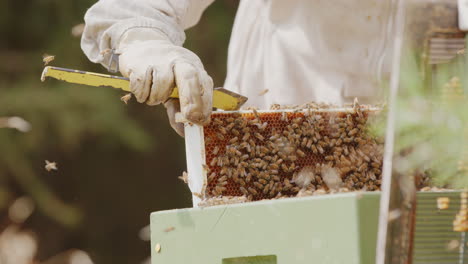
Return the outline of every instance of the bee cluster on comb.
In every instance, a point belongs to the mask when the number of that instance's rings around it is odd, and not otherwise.
[[[208,171],[205,198],[245,196],[248,201],[319,194],[340,191],[367,190],[371,191],[380,189],[383,151],[383,142],[368,133],[367,124],[369,117],[377,113],[378,109],[368,106],[358,105],[350,108],[305,108],[297,109],[261,111],[251,110],[236,112],[213,112],[211,123],[204,127],[206,163]]]

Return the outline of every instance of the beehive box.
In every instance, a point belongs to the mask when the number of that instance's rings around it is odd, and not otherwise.
[[[326,192],[332,189],[350,191],[363,189],[371,191],[380,189],[382,158],[382,143],[367,132],[367,124],[369,117],[374,115],[380,110],[369,106],[357,106],[348,108],[306,109],[258,111],[252,110],[231,112],[217,111],[213,113],[211,123],[204,127],[193,125],[187,123],[185,127],[188,176],[188,184],[193,194],[194,206],[198,206],[199,201],[219,197],[229,197],[235,200],[244,201],[289,197],[317,192]]]

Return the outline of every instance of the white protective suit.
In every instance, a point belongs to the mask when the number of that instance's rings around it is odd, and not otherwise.
[[[378,93],[377,83],[386,71],[389,49],[393,41],[389,37],[389,1],[367,0],[242,0],[238,10],[229,47],[228,72],[224,87],[248,97],[248,104],[267,109],[272,103],[285,104],[299,104],[311,101],[339,103],[358,97],[362,102],[375,97]],[[151,32],[164,35],[171,43],[178,46],[182,45],[185,39],[184,30],[196,24],[205,8],[211,4],[213,0],[100,0],[86,13],[86,27],[82,42],[82,48],[91,61],[107,64],[109,54],[100,53],[107,49],[118,49],[124,35],[133,32],[142,38],[153,39]],[[265,89],[270,91],[264,95],[258,95]]]

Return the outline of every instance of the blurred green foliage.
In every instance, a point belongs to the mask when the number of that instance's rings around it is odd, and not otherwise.
[[[95,263],[137,263],[149,256],[149,244],[138,239],[138,231],[149,223],[149,214],[153,211],[191,206],[190,194],[186,186],[176,178],[185,168],[184,142],[169,126],[164,108],[141,105],[132,100],[127,106],[120,101],[121,92],[114,90],[71,85],[51,80],[41,83],[39,79],[43,68],[42,55],[46,53],[56,55],[52,65],[98,72],[105,72],[101,66],[90,63],[81,51],[78,38],[71,36],[72,27],[83,22],[84,12],[96,1],[92,0],[6,0],[0,2],[0,100],[0,116],[20,116],[32,124],[32,131],[24,133],[8,129],[0,129],[0,203],[2,212],[13,198],[23,195],[31,196],[36,202],[38,209],[25,225],[38,233],[40,243],[39,260],[45,259],[67,248],[75,247],[89,251]],[[187,31],[187,46],[200,56],[208,72],[213,78],[216,86],[221,86],[225,78],[228,41],[238,1],[225,0],[214,3],[206,12],[197,26]],[[44,170],[45,159],[58,162],[58,172],[48,172]]]
[[[402,57],[400,88],[396,105],[396,115],[394,157],[393,167],[394,171],[403,175],[424,172],[428,174],[433,185],[441,187],[456,188],[468,188],[468,77],[468,58],[465,53],[457,55],[454,59],[447,63],[434,66],[420,64],[422,51],[417,49],[411,49],[409,44]],[[372,126],[373,132],[383,137],[386,131],[386,115],[382,115]],[[424,77],[428,71],[427,67],[434,67],[429,82]]]

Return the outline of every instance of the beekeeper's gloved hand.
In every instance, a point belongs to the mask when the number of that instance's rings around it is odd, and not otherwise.
[[[204,68],[199,58],[192,52],[169,41],[165,35],[155,30],[138,28],[127,32],[123,35],[116,52],[119,56],[119,68],[122,74],[130,79],[130,88],[138,102],[153,105],[164,103],[167,110],[171,125],[179,135],[184,136],[183,124],[175,123],[175,113],[180,111],[187,120],[196,124],[203,125],[209,122],[212,106],[213,81]],[[179,95],[179,100],[169,98],[175,87],[178,87]]]

